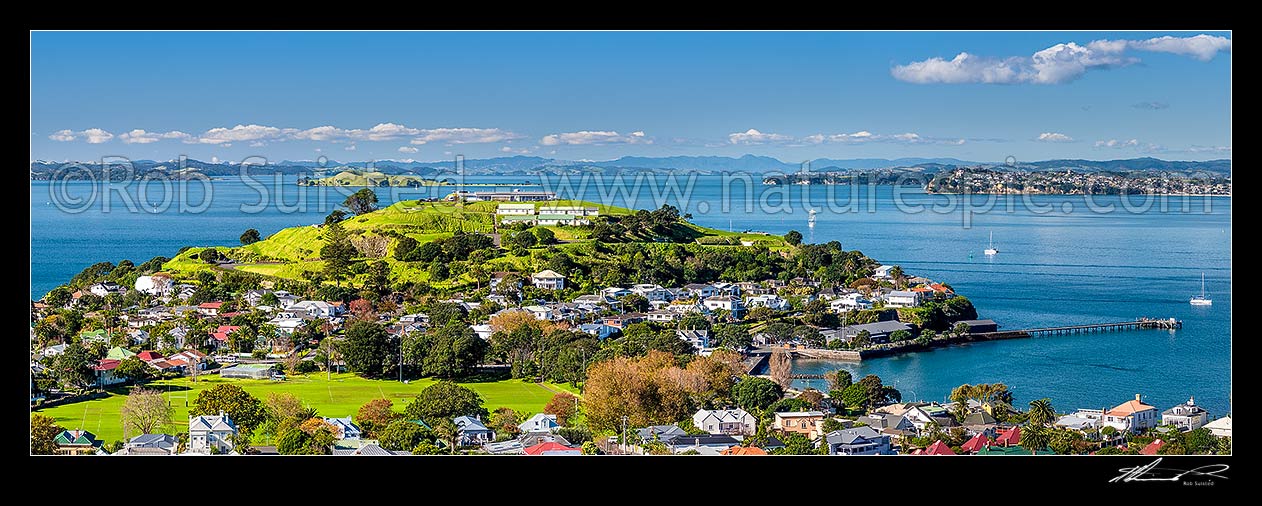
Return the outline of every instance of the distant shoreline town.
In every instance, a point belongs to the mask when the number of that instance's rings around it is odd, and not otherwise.
[[[925,193],[940,194],[1017,195],[1155,195],[1190,196],[1231,196],[1231,178],[1213,175],[1199,174],[1194,176],[1148,171],[1114,172],[1084,172],[1068,169],[1061,171],[1027,171],[1003,170],[979,168],[957,168],[927,175],[888,170],[876,171],[851,171],[832,173],[802,173],[764,178],[764,184],[833,185],[880,184],[924,187]]]

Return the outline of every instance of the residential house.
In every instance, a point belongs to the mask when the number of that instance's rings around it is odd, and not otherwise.
[[[998,435],[994,442],[994,446],[1001,446],[1006,447],[1015,446],[1019,446],[1021,431],[1019,426],[1014,426]]]
[[[1210,422],[1203,427],[1207,428],[1215,437],[1232,437],[1231,420],[1231,416],[1229,415]]]
[[[665,442],[672,453],[677,454],[693,451],[703,454],[716,455],[730,447],[739,445],[741,441],[727,434],[689,435],[675,435]]]
[[[78,429],[74,430],[64,430],[55,437],[54,440],[58,447],[58,453],[64,455],[85,455],[96,454],[102,451],[103,441],[97,439],[93,433],[83,430]]]
[[[721,309],[727,311],[735,318],[739,319],[745,314],[745,308],[743,302],[739,297],[728,295],[717,295],[703,299],[702,303],[707,309],[712,311]]]
[[[175,436],[167,434],[144,434],[134,437],[127,441],[121,450],[115,453],[115,455],[175,455],[178,445],[178,440]]]
[[[669,290],[657,284],[636,284],[631,287],[630,291],[646,298],[649,302],[660,301],[670,301],[675,298],[674,294]]]
[[[1104,424],[1114,426],[1120,430],[1129,430],[1135,434],[1149,428],[1156,427],[1159,422],[1158,411],[1156,407],[1142,403],[1140,394],[1136,394],[1134,399],[1126,402],[1104,412]]]
[[[937,440],[926,448],[922,449],[918,449],[912,452],[913,455],[932,455],[947,456],[956,455],[956,453],[945,443],[941,440]]]
[[[840,296],[834,299],[829,304],[831,310],[838,312],[853,310],[863,310],[872,308],[872,302],[857,292],[852,292]]]
[[[712,285],[714,286],[716,295],[730,295],[740,297],[743,293],[740,285],[735,283],[723,282],[717,282]]]
[[[105,387],[117,384],[123,383],[128,379],[116,373],[116,371],[122,360],[112,359],[101,359],[93,368],[95,375],[95,384],[99,387]]]
[[[794,412],[775,412],[772,428],[786,432],[801,434],[812,440],[817,439],[823,432],[823,425],[826,415],[821,411],[798,411]]]
[[[536,273],[531,276],[531,281],[534,286],[541,289],[552,290],[560,290],[565,288],[565,277],[551,270],[545,270],[540,272]]]
[[[128,290],[116,283],[109,281],[104,282],[99,282],[91,285],[88,289],[89,292],[100,297],[104,297],[110,294],[124,294]]]
[[[518,455],[523,454],[524,447],[521,442],[514,440],[507,440],[505,441],[488,443],[483,445],[483,450],[489,454],[494,455]]]
[[[825,434],[823,443],[827,446],[828,454],[833,455],[893,455],[890,436],[879,432],[870,426],[860,426],[852,428],[835,431]]]
[[[628,289],[620,287],[609,287],[601,290],[599,293],[607,297],[617,299],[630,294],[636,293]]]
[[[342,418],[323,417],[324,421],[334,427],[336,436],[340,439],[346,439],[355,440],[360,439],[362,432],[360,428],[353,422],[350,416]]]
[[[222,301],[215,301],[213,302],[206,302],[199,304],[196,308],[197,313],[204,316],[218,316],[223,303]]]
[[[405,450],[395,451],[386,450],[376,443],[368,443],[352,448],[334,448],[331,455],[338,456],[388,456],[411,455],[411,452]]]
[[[538,211],[540,215],[547,214],[567,215],[576,216],[599,216],[599,208],[594,207],[576,206],[565,206],[545,205],[540,207]]]
[[[147,295],[162,296],[166,295],[173,289],[174,285],[172,278],[165,276],[139,276],[134,284],[134,289]]]
[[[489,340],[494,332],[492,326],[488,324],[480,324],[478,325],[471,325],[470,327],[478,337],[484,340]]]
[[[684,285],[683,290],[692,296],[697,298],[702,299],[718,295],[718,291],[712,284],[691,283]]]
[[[458,434],[459,444],[464,446],[479,445],[495,440],[495,436],[493,431],[485,426],[481,421],[474,417],[468,416],[455,417],[453,421],[457,428]]]
[[[1163,439],[1157,438],[1151,442],[1138,452],[1141,455],[1157,455],[1161,448],[1167,444]]]
[[[921,300],[921,296],[917,292],[911,291],[903,291],[895,290],[885,295],[886,307],[901,308],[918,306]]]
[[[789,302],[773,294],[762,294],[753,296],[746,299],[744,305],[749,308],[762,307],[766,307],[773,310],[786,310],[791,307]]]
[[[718,452],[722,455],[745,456],[765,456],[769,454],[761,448],[741,446],[737,446],[732,446],[725,450]]]
[[[510,275],[514,275],[517,273],[505,271],[497,271],[499,272],[494,272],[490,275],[489,284],[490,288],[493,290],[501,284],[504,280],[509,278]],[[512,286],[515,288],[519,289],[523,286],[519,277]]]
[[[534,204],[512,204],[507,203],[503,204],[499,204],[496,208],[496,215],[501,216],[532,216],[536,214],[536,209]]]
[[[894,414],[878,412],[873,412],[855,419],[855,423],[869,426],[879,431],[899,437],[910,436],[914,436],[916,429],[915,425],[901,414]]]
[[[695,413],[692,418],[694,426],[711,434],[746,435],[753,435],[757,428],[757,418],[742,409],[733,409],[711,410],[702,409]]]
[[[707,330],[681,329],[677,329],[675,332],[678,337],[690,343],[697,352],[711,347],[710,338],[710,332]]]
[[[562,319],[554,310],[554,308],[540,305],[529,305],[522,308],[533,315],[535,319],[543,321],[553,321]]]
[[[1076,430],[1081,432],[1085,432],[1091,429],[1100,429],[1103,425],[1103,414],[1104,410],[1080,409],[1072,413],[1061,416],[1054,422],[1054,426],[1062,428]]]
[[[890,279],[891,277],[890,271],[896,266],[890,266],[882,265],[877,267],[874,271],[873,277],[880,279]]]
[[[189,417],[189,436],[187,444],[187,453],[200,454],[225,454],[233,451],[234,445],[233,441],[238,433],[238,429],[228,415],[221,411],[218,415],[212,416],[206,415]]]
[[[561,427],[557,420],[557,416],[553,414],[537,413],[517,426],[522,433],[547,432],[551,432]]]
[[[583,332],[597,337],[602,340],[620,331],[620,329],[601,323],[588,323],[586,324],[579,325],[579,330]]]
[[[554,441],[549,442],[545,442],[532,446],[523,448],[522,453],[526,455],[566,456],[578,456],[582,454],[581,449],[566,446]]]
[[[285,307],[284,312],[293,317],[297,317],[308,316],[312,318],[329,319],[342,314],[342,306],[333,304],[323,301],[317,301],[307,300],[295,303]]]
[[[672,424],[670,425],[659,425],[651,426],[639,429],[635,432],[641,441],[649,442],[655,440],[666,442],[677,436],[686,436],[687,432],[676,425]]]
[[[604,324],[621,330],[629,325],[642,322],[646,320],[646,315],[642,313],[625,313],[623,314],[611,316],[604,318]]]
[[[1194,430],[1203,426],[1209,422],[1208,413],[1206,410],[1195,404],[1194,399],[1190,397],[1186,403],[1177,405],[1163,412],[1161,420],[1162,425],[1174,425],[1184,431],[1189,431]]]

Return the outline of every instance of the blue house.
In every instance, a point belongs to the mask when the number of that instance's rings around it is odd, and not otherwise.
[[[894,455],[890,442],[890,436],[883,434],[868,426],[860,426],[854,428],[834,431],[825,435],[824,442],[827,446],[829,455]]]
[[[458,430],[459,444],[467,446],[474,445],[480,445],[494,441],[495,437],[494,432],[476,418],[468,416],[462,416],[454,419],[453,421]]]
[[[324,417],[324,421],[334,427],[337,436],[341,439],[360,439],[361,435],[361,429],[352,421],[351,417],[340,418]]]

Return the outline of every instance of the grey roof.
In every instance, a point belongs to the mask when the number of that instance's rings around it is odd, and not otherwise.
[[[332,455],[353,455],[376,456],[392,456],[398,454],[380,447],[379,445],[370,443],[354,449],[334,449]]]
[[[739,445],[740,441],[728,435],[721,434],[689,435],[688,434],[674,436],[667,441],[670,446],[686,446],[691,445],[695,446],[710,445]]]
[[[676,425],[658,425],[642,428],[637,430],[637,435],[643,440],[651,440],[655,433],[660,440],[664,441],[679,435],[686,435],[686,431]]]
[[[996,419],[989,414],[983,411],[979,411],[968,414],[963,421],[963,425],[980,425],[993,424],[997,423]]]
[[[483,449],[492,454],[504,454],[521,453],[524,448],[523,444],[516,440],[507,440],[507,441],[488,443],[483,445]]]
[[[974,320],[960,320],[955,323],[963,323],[967,324],[971,326],[984,325],[996,325],[995,321],[991,319],[978,319]]]
[[[844,444],[848,445],[882,437],[882,435],[871,427],[865,426],[860,426],[852,428],[840,430],[828,433],[825,437],[827,444]]]
[[[457,428],[462,432],[491,431],[486,426],[477,419],[469,416],[461,416],[455,418],[453,421]]]

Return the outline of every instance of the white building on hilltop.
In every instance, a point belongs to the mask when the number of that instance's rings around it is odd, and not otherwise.
[[[186,453],[201,454],[226,454],[232,451],[234,447],[233,441],[238,433],[236,426],[227,414],[221,412],[216,416],[189,416],[189,436]]]

